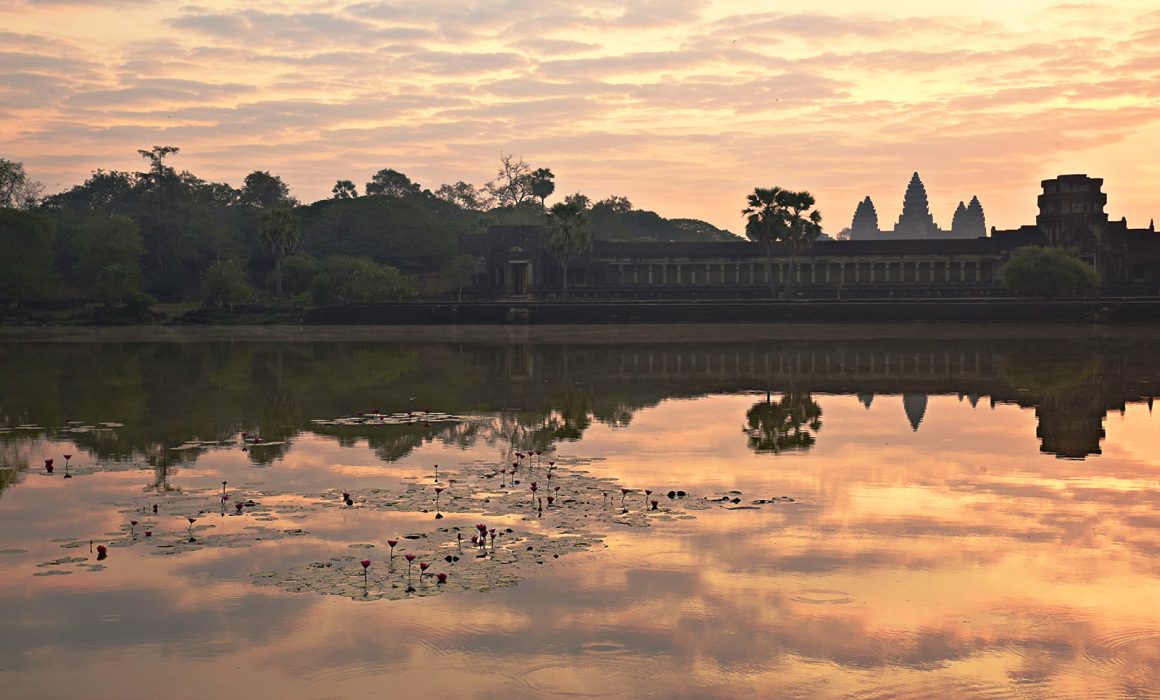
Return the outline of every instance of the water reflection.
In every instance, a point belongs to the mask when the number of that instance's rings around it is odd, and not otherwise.
[[[41,374],[39,383],[0,374],[0,410],[8,425],[35,423],[53,430],[9,431],[0,440],[4,462],[36,473],[39,460],[80,445],[103,460],[134,454],[153,470],[109,472],[69,482],[26,471],[0,502],[0,642],[8,685],[17,696],[78,696],[94,676],[109,697],[143,697],[174,676],[188,697],[237,692],[238,678],[268,694],[340,696],[388,692],[410,697],[632,695],[646,697],[1149,696],[1159,680],[1160,617],[1155,610],[1160,547],[1155,426],[1147,402],[1157,373],[1150,343],[1115,337],[1090,341],[862,340],[692,343],[345,343],[239,344],[239,355],[194,343],[154,349],[36,346],[42,357],[108,364],[131,360],[153,382],[116,380],[140,395],[97,401],[53,385],[56,370],[24,356],[21,370]],[[123,503],[146,483],[157,489],[232,488],[313,493],[328,489],[372,490],[389,480],[431,484],[431,465],[508,459],[513,451],[539,450],[592,459],[582,467],[635,489],[743,490],[746,499],[792,493],[796,502],[754,510],[710,510],[642,532],[611,528],[605,549],[560,562],[508,590],[380,605],[258,589],[247,582],[250,571],[297,566],[356,552],[381,562],[383,536],[431,530],[431,515],[334,508],[299,523],[306,535],[235,550],[209,548],[179,556],[152,556],[142,548],[113,548],[102,572],[33,579],[34,564],[62,553],[56,539],[126,531]],[[365,410],[421,410],[429,407],[478,417],[455,425],[316,426],[309,421]],[[268,468],[236,439],[241,430],[288,441]],[[107,434],[59,432],[66,419],[124,422]],[[198,522],[219,532],[246,522],[211,513]],[[447,507],[445,525],[472,528],[476,515]],[[173,449],[193,438],[228,441],[228,448]],[[21,381],[43,387],[34,398],[9,391]],[[230,364],[226,381],[205,376],[218,361]],[[20,354],[0,344],[1,362]],[[100,392],[105,381],[98,373],[87,385]],[[375,376],[376,360],[395,368]],[[1083,465],[1051,456],[1090,458]],[[368,385],[351,380],[366,369]]]
[[[758,452],[779,452],[808,449],[816,442],[815,434],[821,427],[822,408],[809,395],[790,390],[775,402],[767,392],[765,401],[754,404],[746,413],[750,448]]]
[[[0,343],[0,413],[0,444],[24,441],[31,432],[10,430],[21,423],[56,428],[72,420],[120,422],[124,427],[68,435],[98,460],[142,459],[162,469],[191,464],[205,451],[194,448],[172,449],[190,440],[228,441],[247,430],[272,443],[285,443],[306,430],[332,435],[344,445],[366,439],[384,460],[398,460],[431,439],[461,444],[504,439],[514,450],[549,449],[557,442],[580,439],[593,423],[626,427],[638,411],[668,398],[769,389],[782,398],[756,404],[743,417],[754,450],[808,449],[818,437],[819,419],[811,394],[856,393],[867,409],[881,410],[874,397],[901,394],[905,419],[916,432],[926,417],[928,395],[951,395],[1034,408],[1042,451],[1076,460],[1101,452],[1104,416],[1132,402],[1150,401],[1160,376],[1160,360],[1146,340],[1110,337],[1060,343],[1053,339],[780,340],[775,349],[762,342],[647,343],[637,338],[630,344],[517,343],[490,345],[349,342],[209,342]],[[503,427],[408,426],[387,430],[333,429],[314,426],[309,421],[376,409],[390,412],[449,406],[503,415]],[[276,444],[247,450],[251,462],[266,466],[282,458],[290,445]],[[165,474],[159,471],[156,485],[163,487]]]

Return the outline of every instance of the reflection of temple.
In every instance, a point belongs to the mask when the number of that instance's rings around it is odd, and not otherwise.
[[[820,330],[801,331],[811,338],[794,340],[751,329],[722,329],[689,337],[688,328],[669,329],[669,341],[659,329],[602,329],[596,337],[569,334],[566,339],[485,343],[426,343],[306,342],[287,344],[282,357],[268,344],[233,344],[226,366],[219,345],[198,343],[122,344],[0,344],[0,395],[7,420],[59,427],[66,416],[112,418],[126,423],[115,431],[92,431],[67,437],[81,450],[103,459],[131,458],[158,466],[155,482],[162,489],[174,466],[194,461],[199,451],[170,449],[195,436],[220,439],[261,426],[263,437],[290,441],[269,453],[249,452],[253,464],[267,464],[293,448],[293,435],[302,430],[328,434],[341,441],[367,440],[384,459],[397,460],[433,439],[452,445],[483,441],[517,449],[550,450],[562,440],[579,438],[593,425],[627,426],[636,412],[670,398],[759,391],[802,397],[756,419],[757,441],[780,449],[809,442],[800,426],[813,423],[812,401],[825,394],[847,395],[913,430],[922,430],[935,403],[928,396],[958,396],[975,405],[980,398],[1035,410],[1042,451],[1078,459],[1101,451],[1104,414],[1133,402],[1149,403],[1160,380],[1160,356],[1154,351],[1156,333],[1148,329],[1032,331],[1005,327],[992,339],[973,330],[948,339],[946,328],[917,330],[912,337],[882,337],[882,326],[861,332],[847,327],[831,338]],[[379,407],[388,412],[461,407],[491,422],[368,430],[329,430],[308,419]],[[269,368],[282,365],[286,374],[281,391],[271,395]],[[60,376],[65,371],[83,375],[86,390],[77,396],[67,389],[80,381]],[[25,436],[0,432],[0,447],[14,449]],[[32,391],[28,387],[59,387],[59,391]]]
[[[917,431],[925,415],[927,409],[928,397],[926,394],[903,394],[903,407],[909,423],[913,431]]]
[[[778,245],[771,246],[771,265],[766,265],[766,246],[748,241],[693,243],[595,241],[591,251],[570,264],[568,291],[573,298],[626,298],[652,299],[769,297],[769,286],[793,284],[794,293],[802,297],[845,298],[984,296],[1001,294],[1000,267],[1015,249],[1028,245],[1074,246],[1100,272],[1105,289],[1125,293],[1155,293],[1160,287],[1160,238],[1153,229],[1130,229],[1125,220],[1108,222],[1101,179],[1071,174],[1044,181],[1035,225],[986,233],[982,206],[975,197],[956,211],[949,232],[939,229],[929,211],[925,189],[916,172],[905,195],[903,209],[893,233],[878,232],[878,215],[868,197],[859,205],[851,229],[851,240],[820,240],[791,259],[789,250]],[[491,228],[486,234],[463,236],[461,245],[480,259],[472,290],[477,297],[549,297],[560,293],[562,268],[545,248],[546,233],[537,226],[504,226]]]
[[[963,341],[880,341],[868,342],[828,341],[782,342],[776,351],[759,344],[708,344],[569,347],[571,368],[566,377],[568,386],[593,386],[592,410],[599,416],[610,412],[613,401],[621,412],[625,406],[647,406],[673,395],[747,391],[766,386],[778,393],[794,386],[799,394],[853,394],[867,409],[880,407],[876,394],[900,395],[904,415],[911,430],[919,430],[929,410],[929,395],[954,395],[976,407],[981,397],[987,397],[991,408],[1002,402],[1035,409],[1042,452],[1075,459],[1100,453],[1103,417],[1108,410],[1119,410],[1129,401],[1147,402],[1160,371],[1147,343],[1132,351],[1092,344],[1079,351],[1073,344],[1062,357],[1055,343]],[[537,365],[543,371],[542,380],[559,373],[563,382],[563,362],[551,347],[539,347]],[[884,410],[898,411],[896,399],[880,406]]]

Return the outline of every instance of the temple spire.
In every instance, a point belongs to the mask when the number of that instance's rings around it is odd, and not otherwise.
[[[966,229],[967,207],[961,199],[952,217],[951,232],[957,237],[966,237]]]
[[[880,233],[877,213],[874,205],[870,197],[866,196],[858,205],[854,214],[851,226],[851,240],[862,240],[873,239]]]
[[[895,227],[895,234],[902,238],[931,238],[937,235],[938,230],[929,211],[929,205],[926,191],[918,173],[914,172],[904,195],[903,210]]]

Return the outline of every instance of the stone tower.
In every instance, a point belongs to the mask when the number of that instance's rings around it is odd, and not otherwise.
[[[903,210],[894,229],[896,238],[921,239],[938,237],[939,231],[930,213],[926,191],[918,173],[914,172],[904,195]]]
[[[966,238],[966,224],[967,208],[963,201],[960,201],[953,215],[952,220],[951,231],[954,238]]]
[[[1104,211],[1108,196],[1101,191],[1103,178],[1088,178],[1085,174],[1073,174],[1042,181],[1043,193],[1038,197],[1039,213],[1036,219],[1036,224],[1052,246],[1071,246],[1090,250],[1097,245],[1108,223],[1108,216]]]
[[[871,240],[876,238],[880,232],[877,213],[871,198],[867,195],[864,200],[859,203],[854,214],[851,226],[850,236],[852,240]]]
[[[972,238],[986,237],[987,233],[983,208],[977,197],[973,196],[966,209],[966,217],[964,221],[965,227],[965,233],[967,237]]]

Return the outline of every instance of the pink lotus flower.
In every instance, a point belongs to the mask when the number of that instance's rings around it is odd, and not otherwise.
[[[152,535],[152,531],[147,530],[144,534],[147,537],[151,537]]]
[[[52,459],[45,459],[44,467],[47,473],[51,474],[54,470],[53,464],[54,460]]]
[[[102,561],[106,559],[108,555],[107,552],[107,547],[104,545],[98,545],[96,549],[97,549],[97,560]]]
[[[398,540],[391,539],[387,541],[390,548],[390,559],[393,560],[393,551],[395,547],[398,543]]]
[[[237,513],[241,513],[243,509],[244,505],[244,503],[240,501],[235,503],[235,506]]]
[[[442,584],[446,583],[448,577],[448,573],[441,573],[436,574],[438,584]]]
[[[653,510],[657,510],[658,506],[658,500],[654,499],[650,501],[652,509]]]
[[[405,555],[405,559],[409,562],[413,562],[417,555],[409,553]]]
[[[368,559],[363,559],[360,563],[364,570],[368,569],[371,563],[372,562]]]

